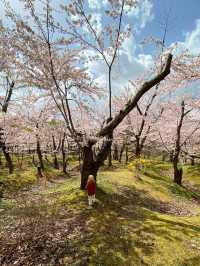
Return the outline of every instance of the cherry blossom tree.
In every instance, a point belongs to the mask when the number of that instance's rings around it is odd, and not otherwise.
[[[189,143],[192,137],[195,132],[199,131],[200,127],[200,123],[196,115],[198,115],[199,111],[194,109],[191,102],[182,100],[180,106],[176,102],[172,102],[165,105],[163,115],[163,119],[160,120],[158,130],[161,142],[163,146],[168,152],[170,155],[174,170],[174,182],[181,185],[182,179],[182,168],[179,164],[180,160],[180,156],[182,152]]]
[[[16,70],[20,73],[21,83],[26,85],[27,87],[38,88],[46,94],[46,97],[51,97],[63,118],[69,135],[82,150],[83,158],[81,173],[81,188],[84,189],[89,174],[96,176],[99,168],[107,157],[112,144],[112,137],[115,130],[124,119],[137,105],[142,96],[157,84],[161,82],[170,72],[172,57],[171,53],[163,57],[161,71],[156,71],[156,75],[148,81],[145,80],[138,88],[134,96],[130,98],[127,102],[113,117],[109,116],[107,120],[100,129],[94,129],[92,136],[88,136],[82,132],[80,128],[76,128],[73,110],[80,107],[84,101],[87,103],[89,97],[95,97],[101,92],[98,88],[92,81],[91,77],[83,66],[80,61],[81,53],[85,47],[81,46],[86,44],[85,40],[81,41],[81,37],[76,29],[83,25],[87,25],[87,29],[91,32],[90,26],[93,23],[88,23],[88,19],[83,12],[83,1],[71,1],[73,5],[69,6],[69,13],[75,12],[76,22],[72,25],[68,19],[64,29],[55,18],[53,8],[49,1],[46,1],[42,12],[38,13],[34,1],[28,0],[23,0],[27,12],[26,17],[22,19],[10,7],[7,12],[8,17],[12,20],[12,33],[16,41],[13,45],[14,48],[20,56],[16,59]],[[103,53],[110,60],[108,64],[108,71],[111,71],[118,50],[122,40],[126,34],[122,34],[121,29],[122,17],[125,5],[132,7],[135,1],[109,1],[111,8],[108,14],[118,24],[117,29],[109,27],[104,29],[108,40],[110,35],[110,43]],[[95,157],[93,151],[93,147],[97,142],[101,143],[99,150]],[[104,48],[99,38],[95,40],[102,52]],[[109,90],[109,109],[111,105],[111,90]]]
[[[13,165],[12,160],[6,146],[4,133],[3,122],[3,117],[5,113],[7,113],[8,106],[11,100],[11,96],[12,96],[15,83],[13,79],[13,74],[12,63],[11,58],[15,57],[15,53],[12,48],[11,43],[12,43],[12,39],[8,34],[6,30],[3,26],[2,22],[0,22],[0,87],[1,91],[0,98],[0,104],[1,110],[0,115],[2,116],[0,120],[1,120],[0,129],[0,148],[2,149],[9,171],[10,175],[13,171]]]

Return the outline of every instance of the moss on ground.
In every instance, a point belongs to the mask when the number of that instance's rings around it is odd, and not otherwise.
[[[2,265],[23,265],[62,265],[121,266],[128,265],[138,266],[142,265],[157,266],[200,266],[200,211],[198,183],[195,192],[186,186],[180,187],[173,183],[171,179],[171,164],[155,161],[145,161],[139,178],[135,178],[135,170],[134,163],[126,167],[117,164],[110,170],[105,167],[99,172],[98,180],[97,201],[92,209],[88,209],[86,193],[79,189],[79,176],[61,180],[62,182],[52,183],[44,187],[19,194],[14,201],[15,206],[10,209],[9,202],[3,201],[0,208],[4,209],[1,213],[2,220],[6,219],[7,230],[3,226],[0,242],[0,262],[2,257],[7,264]],[[196,184],[198,171],[188,166],[184,170],[184,177],[187,182]],[[14,235],[11,233],[14,227],[16,231]],[[21,249],[16,249],[19,244]]]

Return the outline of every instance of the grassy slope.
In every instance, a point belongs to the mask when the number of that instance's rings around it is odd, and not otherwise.
[[[46,187],[37,187],[31,192],[24,192],[10,205],[4,201],[0,208],[5,209],[1,213],[2,231],[5,230],[4,226],[10,224],[6,233],[2,234],[0,240],[0,254],[3,253],[7,264],[15,261],[17,265],[50,265],[94,265],[119,266],[123,265],[180,266],[200,266],[200,203],[198,203],[200,192],[192,187],[200,188],[200,175],[197,167],[185,167],[185,175],[186,185],[193,183],[190,189],[173,184],[170,179],[169,174],[170,165],[157,162],[146,162],[140,179],[135,178],[134,166],[130,166],[125,169],[119,166],[111,171],[103,168],[99,174],[97,195],[98,201],[92,210],[87,207],[87,200],[85,192],[79,190],[79,177],[74,177]],[[21,250],[16,251],[20,244]],[[15,235],[12,235],[13,230],[15,230]],[[16,256],[12,255],[14,250]],[[25,236],[21,237],[25,231]]]

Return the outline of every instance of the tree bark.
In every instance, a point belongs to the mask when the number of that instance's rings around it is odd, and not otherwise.
[[[42,153],[41,150],[39,137],[37,135],[36,139],[37,137],[37,145],[36,150],[39,162],[39,167],[42,169],[40,170],[44,170],[44,166]]]
[[[97,169],[98,171],[97,165],[94,160],[93,156],[92,145],[91,146],[89,142],[88,145],[89,146],[84,146],[83,149],[83,161],[81,171],[81,189],[83,189],[83,191],[86,187],[87,181],[89,175],[93,175],[96,181]]]
[[[194,156],[191,156],[191,165],[194,166],[195,164],[195,160]]]
[[[182,175],[183,171],[181,166],[181,168],[178,168],[178,158],[175,158],[173,162],[174,174],[174,182],[178,184],[179,185],[183,184],[182,183]]]
[[[59,165],[56,152],[56,145],[55,138],[52,134],[53,149],[54,159],[54,167],[55,169],[59,169]]]
[[[4,185],[1,181],[0,183],[0,204],[1,202],[3,197]]]
[[[9,153],[9,152],[6,151],[6,146],[4,145],[3,144],[2,149],[6,162],[6,166],[8,167],[9,173],[10,174],[12,174],[14,170],[14,168],[11,157]]]
[[[95,157],[93,153],[92,147],[95,143],[97,141],[89,140],[87,144],[83,148],[82,154],[83,152],[83,161],[81,169],[81,189],[85,189],[86,188],[87,180],[89,175],[93,175],[96,181],[96,179],[98,170],[101,165],[102,167],[103,162],[105,161],[107,157],[112,144],[112,132],[106,139],[103,144],[101,148]]]
[[[166,159],[166,155],[163,151],[162,156],[162,161],[164,162]]]
[[[181,129],[183,124],[183,120],[185,116],[189,113],[189,111],[185,112],[185,105],[184,101],[182,101],[181,106],[181,115],[180,120],[177,127],[177,131],[175,147],[173,159],[174,175],[174,182],[180,185],[181,185],[182,179],[182,171],[183,173],[182,167],[180,168],[178,168],[179,157],[181,150]]]
[[[9,173],[10,174],[12,174],[14,169],[13,162],[12,164],[12,159],[9,153],[8,151],[7,153],[7,149],[5,141],[3,135],[4,137],[3,128],[0,128],[0,148],[1,148],[6,161],[6,167],[8,167]]]
[[[122,156],[125,148],[125,144],[123,144],[120,150],[119,159],[120,164],[122,160]]]
[[[140,139],[139,137],[136,137],[135,152],[135,154],[136,158],[140,158],[141,154]]]
[[[112,155],[111,148],[108,153],[108,167],[111,167],[112,165]]]
[[[66,167],[67,169],[67,158],[65,150],[65,133],[64,133],[61,144],[62,158],[62,169],[63,173],[67,174]]]
[[[125,164],[129,163],[128,162],[128,145],[126,143],[125,154]]]

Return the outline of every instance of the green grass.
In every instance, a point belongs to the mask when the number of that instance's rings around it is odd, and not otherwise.
[[[18,190],[29,186],[34,184],[37,180],[36,169],[33,168],[31,169],[22,170],[16,169],[13,174],[8,175],[7,170],[4,169],[0,171],[0,182],[4,184],[4,188],[6,191],[13,192]]]
[[[98,177],[97,202],[93,208],[89,209],[87,205],[87,197],[85,192],[79,189],[79,175],[48,187],[41,187],[38,192],[30,191],[19,195],[12,203],[15,206],[11,208],[10,202],[4,200],[0,208],[5,209],[2,213],[2,218],[7,220],[7,226],[17,223],[19,230],[26,231],[27,239],[19,243],[22,248],[31,241],[30,247],[36,247],[40,241],[40,234],[42,242],[48,236],[51,241],[43,243],[42,247],[35,257],[35,263],[42,263],[41,255],[46,258],[43,265],[59,265],[58,261],[62,265],[121,266],[128,265],[138,266],[142,265],[157,266],[200,266],[200,205],[196,201],[199,196],[198,168],[188,166],[184,167],[184,180],[197,184],[197,188],[194,192],[185,186],[181,187],[173,183],[171,177],[171,164],[156,161],[145,161],[139,180],[135,175],[134,163],[126,167],[116,164],[114,168],[110,170],[105,167],[100,171]],[[24,266],[34,259],[24,247],[24,253],[30,258],[24,261]],[[55,260],[56,253],[60,260]],[[50,264],[53,256],[55,261]],[[23,223],[20,222],[23,216]],[[34,223],[29,221],[39,221]],[[35,231],[32,236],[31,231]],[[6,242],[4,237],[4,247]]]
[[[197,164],[193,166],[189,165],[185,166],[185,180],[190,182],[191,184],[195,185],[196,188],[200,189],[200,177],[199,179],[200,173],[200,164]]]
[[[25,189],[29,189],[32,185],[45,181],[39,178],[38,177],[37,172],[37,168],[33,166],[31,157],[30,156],[26,156],[23,161],[22,165],[19,166],[16,156],[12,156],[13,163],[14,165],[14,169],[13,174],[8,174],[8,170],[5,166],[5,162],[3,157],[2,159],[2,163],[0,169],[0,183],[3,184],[4,190],[6,193],[15,192]],[[56,179],[60,177],[63,177],[63,173],[59,169],[55,169],[53,166],[53,162],[51,162],[49,157],[49,162],[44,161],[45,169],[43,172],[46,181]]]

